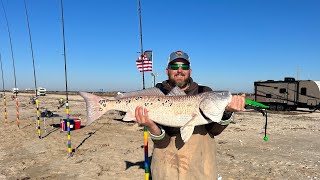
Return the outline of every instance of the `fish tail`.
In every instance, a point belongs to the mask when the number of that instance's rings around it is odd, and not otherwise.
[[[105,108],[101,109],[100,103],[101,97],[89,93],[83,92],[79,92],[80,96],[82,96],[84,99],[86,103],[87,116],[87,120],[86,124],[87,126],[91,124],[94,121],[100,117],[106,112],[109,111]]]

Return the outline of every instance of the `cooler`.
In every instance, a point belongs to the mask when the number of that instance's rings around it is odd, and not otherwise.
[[[70,123],[70,130],[73,130],[80,129],[81,125],[81,119],[79,118],[71,118],[69,119]],[[61,130],[66,131],[67,131],[67,119],[63,119],[62,121],[61,119],[60,126]]]

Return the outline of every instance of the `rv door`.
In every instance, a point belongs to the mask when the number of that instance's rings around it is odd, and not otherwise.
[[[298,86],[297,88],[297,83],[293,82],[292,83],[288,83],[287,88],[287,94],[286,92],[287,98],[286,97],[287,101],[287,105],[295,105],[297,100],[297,92],[298,92],[297,90]]]

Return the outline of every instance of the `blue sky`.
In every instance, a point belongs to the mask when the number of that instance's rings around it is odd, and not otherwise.
[[[197,82],[211,87],[217,90],[229,90],[233,92],[253,92],[253,82],[259,80],[279,80],[285,77],[297,77],[298,73],[300,79],[320,80],[320,1],[316,0],[201,0],[194,1],[175,0],[141,0],[144,50],[154,50],[154,72],[159,74],[155,81],[161,81],[166,79],[165,69],[168,55],[174,50],[183,50],[189,54],[193,71],[192,77]],[[136,69],[135,61],[140,50],[140,44],[138,6],[137,0],[84,0],[80,1],[64,0],[64,6],[68,85],[70,90],[90,91],[103,89],[105,91],[130,91],[142,88],[142,74]],[[37,84],[50,90],[64,90],[65,86],[61,15],[59,0],[26,0],[27,4],[36,66]],[[3,0],[7,14],[12,41],[16,71],[16,81],[18,89],[34,88],[33,68],[27,24],[23,0]],[[14,87],[14,77],[8,32],[2,7],[0,7],[0,50],[3,62],[5,89],[10,89]],[[145,73],[145,79],[146,87],[151,87],[153,78],[150,73]]]

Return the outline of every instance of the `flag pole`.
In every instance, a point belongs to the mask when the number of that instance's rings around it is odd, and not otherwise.
[[[142,60],[142,67],[144,67],[143,52],[144,54],[143,50],[143,46],[142,33],[142,22],[141,9],[140,0],[138,0],[138,6],[139,16],[140,32],[140,56]],[[142,72],[142,79],[143,89],[145,89],[145,82],[144,73],[144,69]]]

